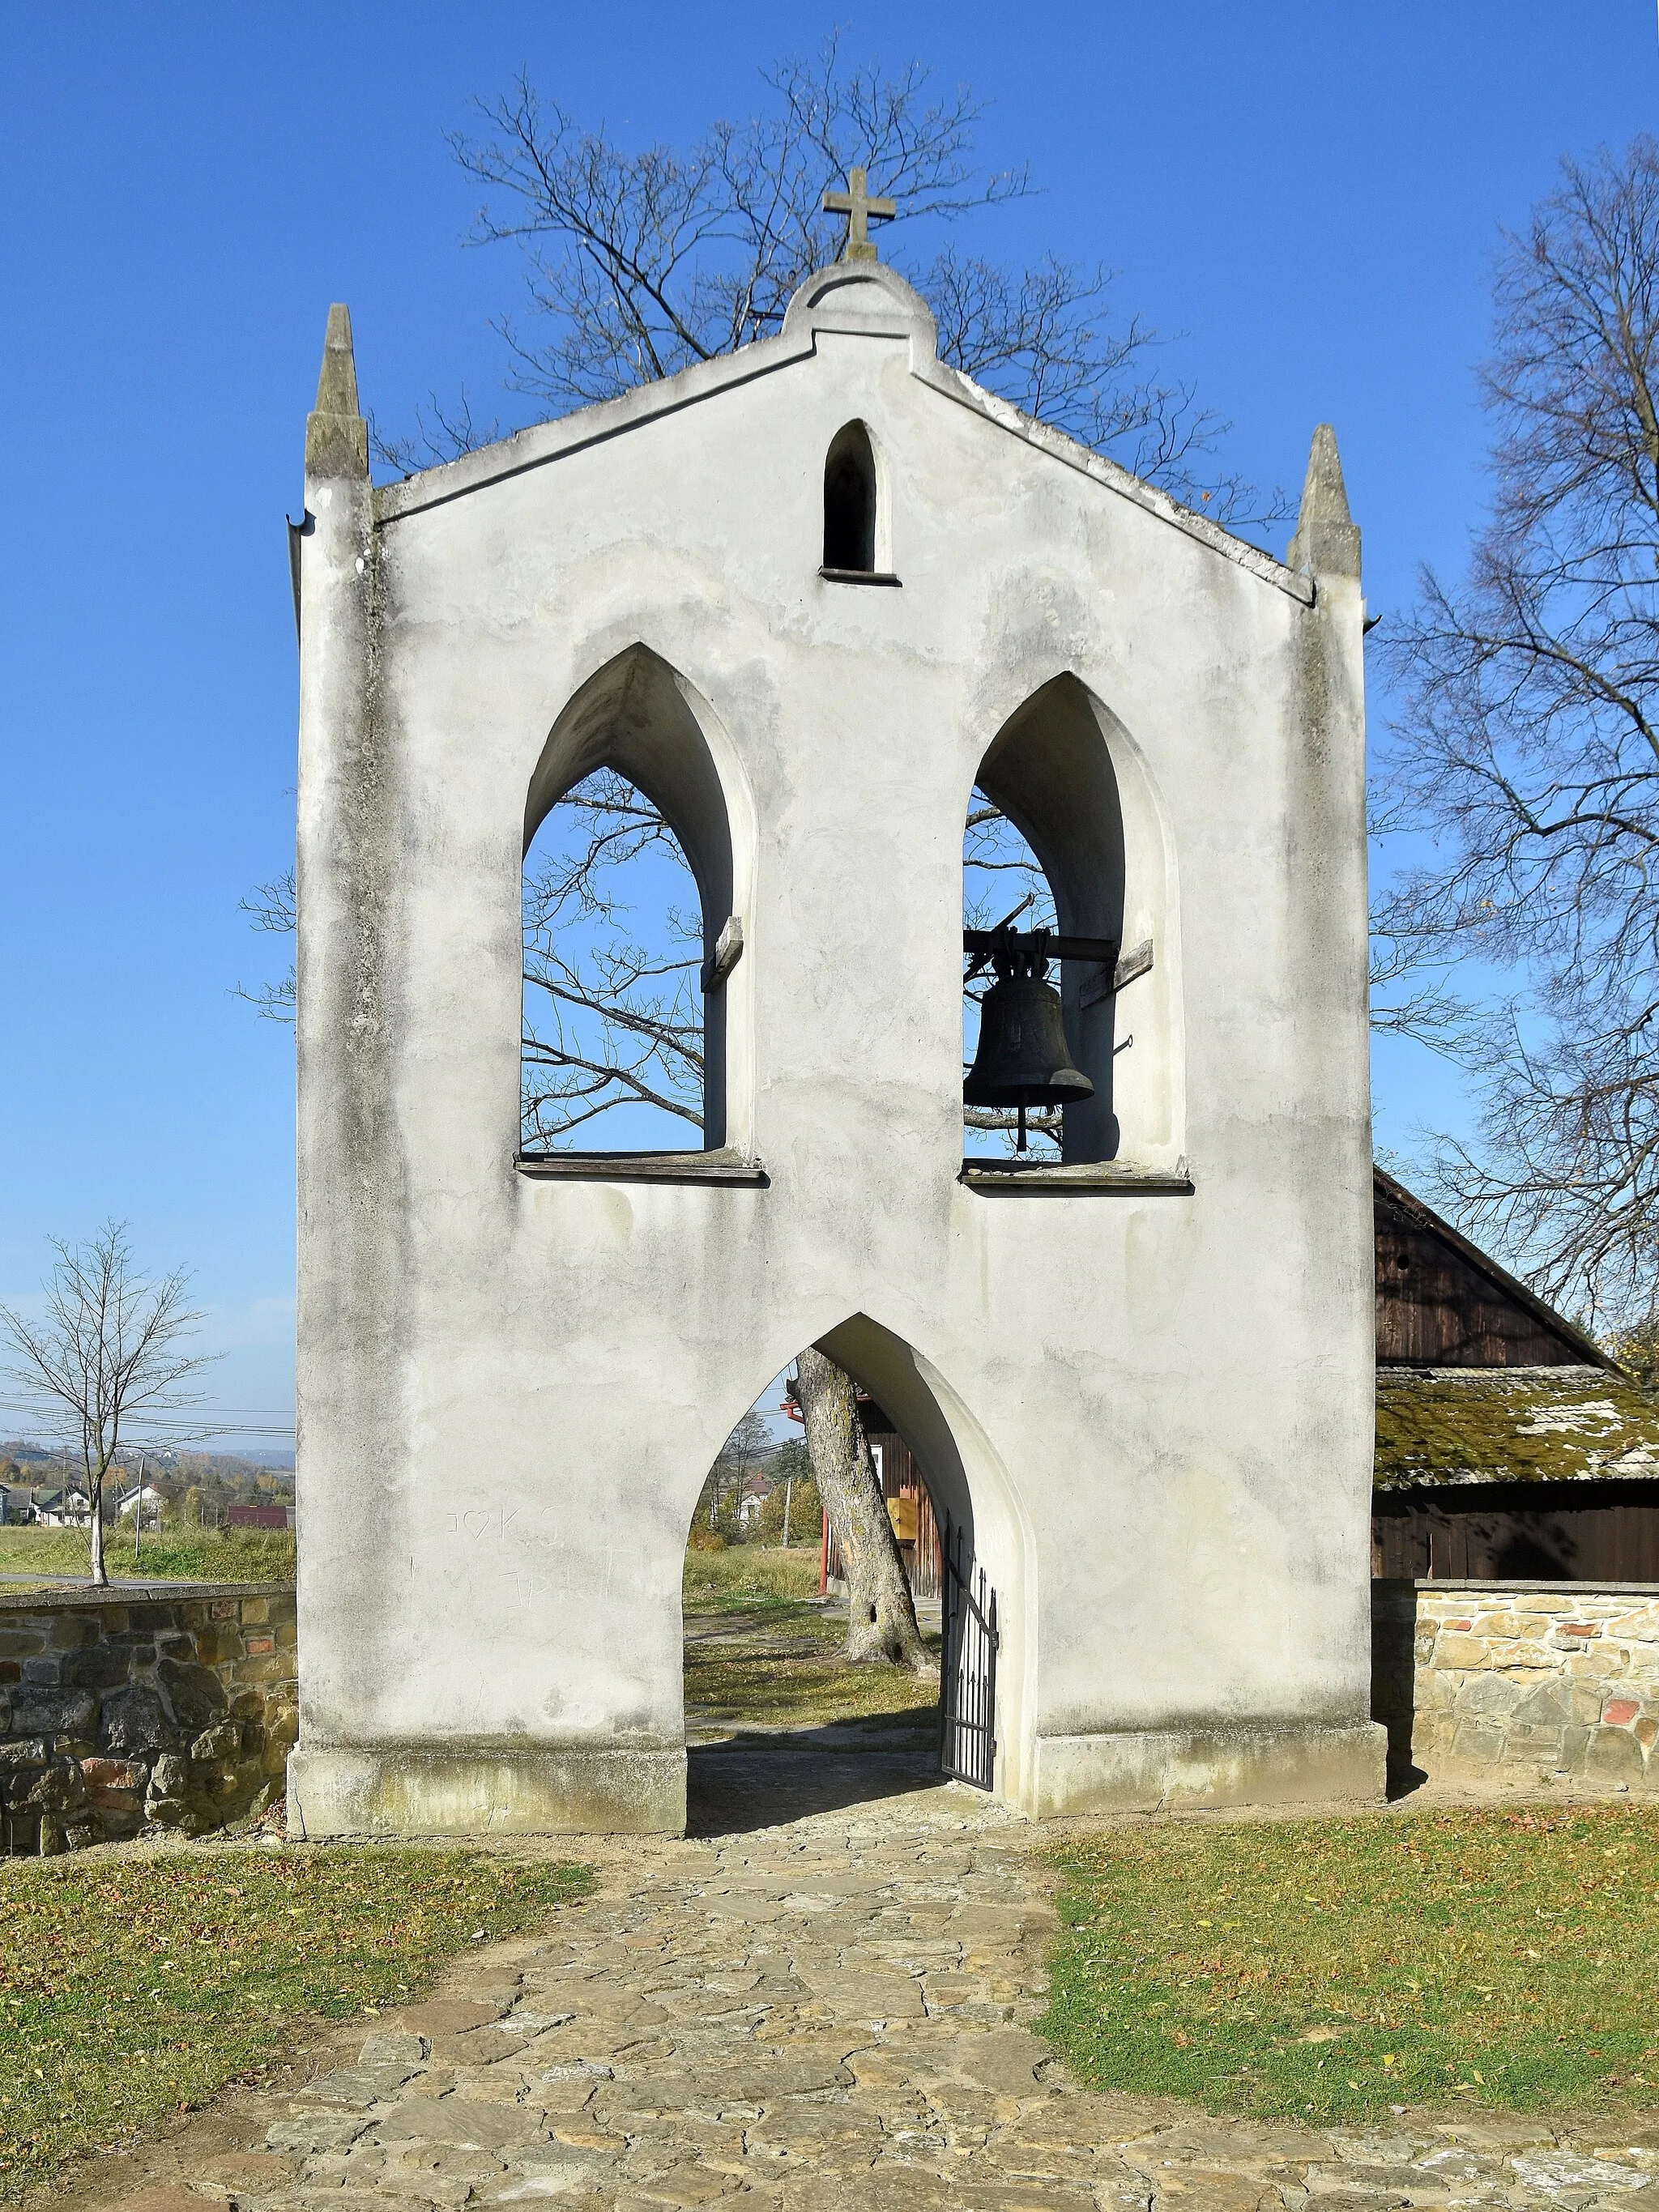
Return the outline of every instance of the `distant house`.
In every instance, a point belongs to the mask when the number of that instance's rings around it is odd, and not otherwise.
[[[33,1522],[35,1517],[33,1493],[30,1487],[20,1485],[0,1485],[0,1525],[23,1525]]]
[[[144,1522],[148,1525],[160,1520],[163,1502],[161,1493],[151,1486],[137,1486],[120,1496],[117,1502],[118,1516],[123,1517],[138,1512],[141,1504]]]
[[[1388,1174],[1375,1170],[1377,1396],[1372,1564],[1378,1575],[1455,1579],[1659,1580],[1659,1407],[1599,1346]]]
[[[86,1492],[72,1485],[56,1489],[35,1489],[33,1494],[35,1522],[49,1527],[86,1527],[90,1520],[88,1500]]]

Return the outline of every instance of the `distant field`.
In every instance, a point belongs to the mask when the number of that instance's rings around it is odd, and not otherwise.
[[[683,1601],[689,1625],[684,1678],[687,1710],[694,1725],[796,1729],[857,1721],[908,1728],[926,1723],[937,1710],[937,1679],[916,1677],[885,1666],[849,1665],[840,1656],[847,1627],[844,1601],[826,1612],[816,1603],[820,1559],[816,1545],[788,1549],[746,1545],[713,1553],[690,1553],[685,1562]]]
[[[295,1537],[291,1530],[168,1528],[144,1533],[137,1557],[131,1528],[106,1532],[106,1560],[111,1576],[228,1581],[294,1578]],[[789,1548],[738,1546],[721,1553],[689,1554],[685,1561],[684,1601],[691,1611],[788,1612],[817,1595],[819,1565],[817,1544]],[[0,1574],[85,1575],[88,1572],[88,1535],[82,1531],[29,1527],[0,1528]]]
[[[684,1565],[682,1601],[688,1612],[732,1611],[745,1613],[788,1612],[818,1595],[819,1553],[817,1543],[785,1549],[746,1544],[714,1553],[688,1552]]]
[[[106,1564],[112,1578],[155,1577],[223,1582],[292,1580],[295,1573],[295,1537],[292,1531],[255,1529],[217,1530],[174,1528],[145,1532],[136,1557],[133,1532],[126,1528],[106,1532]],[[89,1537],[85,1531],[29,1527],[0,1528],[0,1575],[85,1576],[89,1572]]]

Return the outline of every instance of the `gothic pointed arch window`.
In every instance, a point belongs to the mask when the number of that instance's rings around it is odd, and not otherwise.
[[[524,972],[520,1146],[526,1153],[589,1145],[652,1152],[701,1148],[705,1121],[705,1020],[699,981],[703,947],[696,882],[680,842],[659,807],[628,777],[606,766],[582,779],[550,809],[526,854],[523,885]]]
[[[1051,959],[1045,979],[1057,994],[1065,1062],[1087,1080],[1088,1094],[1026,1113],[1034,1155],[1073,1166],[1109,1162],[1160,1171],[1182,1156],[1182,1050],[1178,1014],[1178,932],[1162,816],[1136,750],[1109,711],[1074,676],[1060,676],[1040,688],[1002,726],[981,761],[968,813],[963,847],[964,929],[983,930],[1007,918],[1020,933],[1045,931],[1106,954]],[[970,1158],[1006,1155],[1018,1144],[1016,1109],[964,1103],[964,1150]],[[964,1073],[978,1058],[982,1008],[994,977],[983,969],[964,984]]]
[[[868,428],[856,419],[844,425],[831,441],[824,463],[823,569],[832,576],[875,575],[882,565],[878,561],[880,514],[875,455]]]
[[[727,1087],[732,975],[744,946],[728,780],[716,762],[708,716],[672,669],[639,646],[603,668],[574,698],[552,730],[532,781],[526,809],[523,900],[520,1161],[723,1152],[742,1131]]]

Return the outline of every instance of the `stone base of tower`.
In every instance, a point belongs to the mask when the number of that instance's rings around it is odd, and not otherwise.
[[[686,1757],[683,1747],[653,1751],[596,1747],[573,1747],[548,1750],[426,1749],[400,1747],[297,1749],[289,1758],[287,1809],[289,1834],[307,1838],[653,1833],[683,1834],[686,1819]]]
[[[1384,1797],[1387,1731],[1377,1723],[1343,1727],[1244,1726],[1186,1731],[1116,1732],[1036,1739],[1028,1811],[1039,1818],[1243,1805],[1381,1802]]]

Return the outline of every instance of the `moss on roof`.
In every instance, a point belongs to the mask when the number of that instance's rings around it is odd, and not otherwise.
[[[1659,1476],[1659,1405],[1626,1376],[1585,1366],[1467,1370],[1378,1370],[1375,1480],[1377,1489],[1529,1480],[1557,1481],[1613,1477]]]

